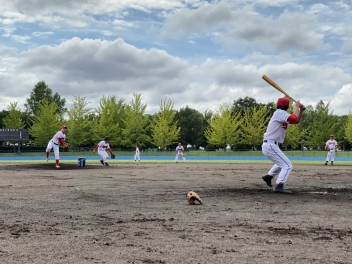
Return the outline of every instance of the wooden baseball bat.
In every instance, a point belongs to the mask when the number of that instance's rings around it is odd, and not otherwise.
[[[262,77],[263,81],[264,80],[272,86],[283,94],[288,98],[292,100],[292,101],[296,103],[296,100],[294,99],[285,91],[277,84],[271,79],[268,76],[264,75]]]

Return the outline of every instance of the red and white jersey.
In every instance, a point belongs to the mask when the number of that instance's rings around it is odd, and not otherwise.
[[[275,141],[281,143],[283,143],[284,140],[286,135],[286,131],[289,124],[288,119],[290,115],[287,111],[281,109],[277,109],[274,113],[270,120],[266,131],[264,134],[264,140],[270,140]]]
[[[182,155],[184,151],[184,150],[183,146],[177,146],[176,149],[176,153],[180,155]]]
[[[95,150],[101,151],[105,151],[110,149],[110,147],[108,143],[107,143],[103,140],[98,143],[98,144],[95,148]]]
[[[329,139],[326,143],[326,148],[330,150],[335,150],[338,144],[336,140],[334,139]]]
[[[66,136],[61,130],[57,132],[51,140],[54,144],[58,145],[60,144],[64,144],[66,137]]]

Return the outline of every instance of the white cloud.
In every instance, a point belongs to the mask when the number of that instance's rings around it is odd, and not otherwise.
[[[348,98],[352,98],[352,83],[350,83],[342,86],[342,88],[335,94],[330,103],[330,107],[333,109],[335,114],[345,114],[345,115],[349,114],[352,110],[350,100],[346,99]]]
[[[275,101],[282,95],[266,84],[260,77],[265,73],[284,87],[290,95],[306,104],[315,104],[320,100],[331,103],[335,113],[346,114],[349,109],[349,102],[352,79],[352,57],[350,53],[352,46],[350,25],[352,15],[350,6],[344,1],[329,1],[318,3],[299,0],[261,1],[241,0],[237,1],[167,0],[116,0],[40,1],[14,0],[3,3],[0,7],[1,40],[0,53],[0,108],[5,109],[9,101],[16,101],[23,104],[36,83],[43,80],[70,103],[73,96],[82,95],[95,107],[102,95],[112,95],[129,100],[134,92],[142,92],[142,98],[148,105],[148,112],[158,111],[161,98],[170,97],[177,109],[187,106],[203,111],[217,109],[221,103],[231,103],[241,97],[250,96],[263,103]]]

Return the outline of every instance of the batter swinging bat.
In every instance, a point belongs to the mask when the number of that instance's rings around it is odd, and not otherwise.
[[[294,99],[289,95],[288,95],[286,91],[285,91],[277,84],[267,76],[265,75],[263,75],[262,78],[263,79],[268,83],[279,91],[283,94],[288,98],[292,100],[292,101],[296,103],[296,100]]]

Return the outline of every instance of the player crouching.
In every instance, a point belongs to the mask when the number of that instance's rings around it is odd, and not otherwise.
[[[113,157],[114,155],[112,151],[112,150],[109,145],[109,137],[105,137],[104,139],[97,144],[93,150],[93,152],[97,151],[99,156],[101,157],[101,159],[100,161],[102,165],[109,166],[108,161],[107,163],[108,156],[107,152],[108,150]]]

